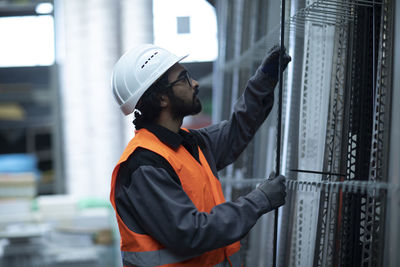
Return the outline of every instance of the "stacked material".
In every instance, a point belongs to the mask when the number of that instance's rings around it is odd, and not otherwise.
[[[0,198],[33,198],[36,194],[36,189],[35,180],[38,174],[36,159],[34,156],[25,154],[6,154],[4,155],[0,155]]]
[[[0,173],[0,198],[33,198],[36,194],[35,174],[31,172],[26,172],[24,173]]]
[[[36,178],[39,172],[38,172],[36,159],[34,156],[25,154],[5,154],[0,156],[0,223],[5,223],[13,221],[23,221],[30,217],[31,213],[32,200],[36,195],[37,190],[36,187]]]

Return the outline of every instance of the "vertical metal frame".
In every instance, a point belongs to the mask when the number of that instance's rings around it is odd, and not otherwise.
[[[279,266],[378,266],[382,263],[384,235],[385,214],[388,185],[387,180],[388,123],[390,76],[391,37],[392,0],[305,0],[305,6],[291,1],[289,6],[297,6],[290,13],[288,32],[289,42],[295,44],[291,49],[297,53],[292,55],[297,62],[287,80],[284,96],[297,98],[293,103],[286,99],[286,104],[290,104],[284,118],[286,175],[291,179],[288,183],[288,202],[284,209],[281,228]],[[224,89],[218,88],[217,116],[220,120],[226,118],[240,92],[244,81],[260,60],[261,43],[268,40],[264,25],[266,12],[255,6],[266,6],[265,2],[260,0],[248,2],[247,0],[229,1],[220,0],[215,2],[220,9],[219,21],[224,17],[220,43],[219,73],[215,82],[226,85]],[[230,166],[226,172],[231,190],[227,193],[235,195],[244,184],[254,186],[267,168],[260,170],[261,159],[249,166],[249,162],[258,157],[266,157],[267,151],[259,148],[266,140],[274,123],[262,126],[252,145],[242,155],[238,162]],[[272,249],[263,236],[273,228],[267,215],[260,225],[255,227],[245,248],[249,250],[249,266],[262,266],[270,264],[260,251]],[[325,175],[291,173],[291,168],[324,171]],[[376,89],[373,82],[372,62],[377,63]],[[295,89],[299,72],[303,79],[301,90]],[[373,24],[376,28],[375,40],[368,32]],[[370,11],[374,4],[376,21],[372,21]],[[365,44],[374,42],[376,55]],[[252,40],[243,40],[248,36]]]
[[[342,160],[342,139],[344,115],[345,73],[347,53],[347,27],[336,27],[335,45],[334,74],[332,78],[329,112],[326,141],[324,165],[324,171],[328,173],[341,173],[340,164]],[[337,219],[339,204],[338,202],[339,196],[336,192],[322,190],[321,192],[319,221],[317,229],[317,241],[319,244],[316,248],[314,260],[314,266],[333,266],[333,262],[335,257],[335,246],[337,226]],[[340,177],[336,175],[324,175],[321,179],[329,181],[338,181]],[[342,24],[345,25],[344,17]]]
[[[392,38],[392,29],[393,3],[389,0],[382,0],[380,30],[376,80],[376,85],[374,100],[374,110],[371,147],[371,154],[369,176],[369,181],[387,181],[388,138],[390,113],[388,112],[390,107],[391,77],[391,60]],[[371,266],[381,265],[383,261],[383,250],[385,225],[386,199],[386,194],[377,195],[374,191],[373,194],[368,196],[366,200],[367,204],[365,215],[366,219],[364,230],[362,254],[362,264]]]
[[[331,85],[331,71],[333,64],[333,50],[334,28],[320,23],[304,22],[305,45],[303,67],[302,95],[299,124],[299,142],[298,165],[298,169],[322,171],[323,166],[323,162],[325,146],[325,134],[327,125],[326,123],[328,116],[328,102]],[[297,255],[291,257],[290,266],[309,266],[313,265],[316,246],[318,218],[320,206],[320,192],[308,191],[310,192],[299,192],[296,197],[297,208],[296,213],[295,228],[293,238],[291,255]],[[298,176],[298,180],[315,181],[320,181],[321,177],[317,175],[304,174],[300,173]],[[312,5],[315,1],[307,1],[307,5]]]
[[[391,103],[387,102],[387,109],[388,113],[386,117],[390,117],[389,126],[390,124],[390,134],[388,143],[390,143],[388,161],[388,181],[392,186],[393,190],[388,192],[387,205],[387,210],[385,219],[386,223],[385,239],[385,243],[382,247],[384,248],[384,257],[383,266],[395,267],[400,266],[400,255],[399,251],[400,245],[400,233],[399,229],[400,221],[400,166],[399,162],[400,146],[400,122],[399,118],[400,110],[400,105],[397,104],[400,102],[400,74],[400,50],[395,48],[400,47],[400,5],[399,1],[392,1],[392,7],[390,11],[392,14],[389,18],[388,36],[391,36],[392,42],[389,42],[388,53],[394,57],[388,62],[386,62],[389,67],[392,65],[392,71],[387,75],[389,76],[388,85],[390,97],[388,99]]]
[[[212,89],[213,97],[213,106],[212,121],[215,123],[222,120],[222,109],[223,97],[225,90],[223,90],[224,86],[224,73],[223,68],[226,56],[227,28],[226,30],[227,25],[228,7],[229,2],[225,0],[225,1],[220,0],[216,2],[217,23],[218,31],[217,30],[218,37],[218,57],[214,64],[213,83],[213,91]]]

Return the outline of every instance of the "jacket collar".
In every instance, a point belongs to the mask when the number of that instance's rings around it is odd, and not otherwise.
[[[184,139],[183,136],[190,133],[185,132],[184,130],[180,129],[178,134],[160,125],[156,124],[149,124],[144,127],[146,129],[152,133],[161,141],[167,145],[174,149],[177,149],[182,143]]]

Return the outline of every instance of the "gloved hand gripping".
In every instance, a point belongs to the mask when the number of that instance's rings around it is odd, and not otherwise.
[[[279,207],[285,204],[286,190],[285,177],[281,175],[275,177],[275,173],[271,173],[270,177],[267,179],[256,188],[260,190],[265,194],[265,195],[270,203],[271,209],[271,210]]]
[[[268,75],[270,79],[276,83],[278,81],[279,69],[279,59],[281,51],[280,46],[276,45],[275,44],[269,51],[267,55],[264,59],[261,66],[262,72]],[[286,47],[283,52],[284,52],[283,59],[283,70],[285,70],[288,64],[291,60],[291,58],[286,52]]]

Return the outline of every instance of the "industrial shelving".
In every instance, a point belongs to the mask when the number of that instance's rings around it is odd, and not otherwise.
[[[49,194],[62,193],[63,191],[61,152],[61,138],[60,134],[61,128],[61,122],[59,112],[56,65],[52,66],[18,67],[4,68],[0,69],[0,74],[1,80],[0,87],[1,93],[0,102],[2,105],[10,103],[18,108],[20,114],[16,117],[4,118],[0,119],[0,132],[2,136],[2,154],[15,154],[23,153],[33,155],[37,158],[38,168],[40,172],[40,176],[37,181],[37,190],[38,194]],[[8,139],[15,139],[15,142],[11,141]]]
[[[393,36],[394,2],[389,0],[308,0],[304,1],[286,1],[285,43],[293,59],[284,77],[282,145],[282,169],[288,179],[288,198],[280,219],[279,255],[278,260],[280,266],[380,266],[396,260],[396,256],[383,251],[387,239],[386,227],[400,215],[395,212],[387,212],[387,204],[399,205],[399,186],[393,183],[397,177],[388,177],[388,144],[390,127],[391,63]],[[272,23],[266,18],[276,17],[280,7],[278,2],[236,0],[231,2],[216,0],[219,28],[219,55],[214,76],[214,106],[220,107],[212,114],[215,121],[226,119],[247,78],[253,73],[269,48],[278,43],[280,30],[279,19]],[[223,171],[225,192],[233,198],[246,188],[255,186],[264,177],[273,170],[275,145],[276,110],[273,110],[254,140],[241,156],[238,163],[233,164]],[[260,248],[272,250],[272,243],[259,236],[263,227],[273,230],[269,213],[266,218],[250,237],[248,264],[252,266],[260,262],[251,262],[251,258],[259,258],[265,263],[272,258],[270,250],[260,252]],[[319,171],[321,173],[298,172],[293,170]]]

